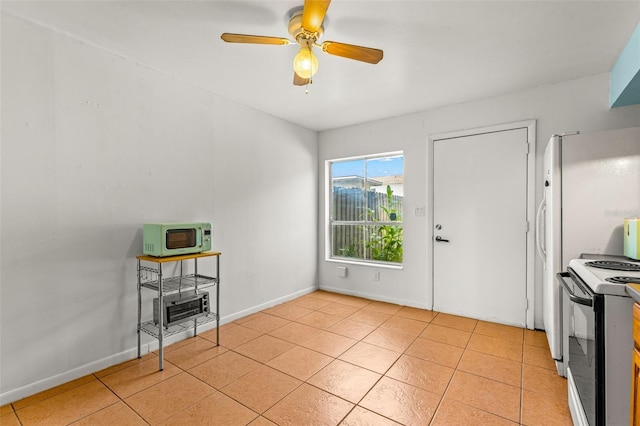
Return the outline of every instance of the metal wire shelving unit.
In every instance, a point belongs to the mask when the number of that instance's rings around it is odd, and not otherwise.
[[[220,252],[205,252],[200,253],[167,257],[137,256],[138,311],[138,325],[137,329],[138,345],[138,357],[141,357],[141,333],[143,332],[159,340],[159,370],[163,370],[163,350],[164,338],[178,334],[193,329],[196,337],[198,327],[216,321],[216,345],[219,345],[219,296],[220,274]],[[163,322],[163,309],[158,309],[158,319],[142,322],[142,289],[145,288],[157,292],[158,307],[163,307],[163,298],[168,295],[187,291],[199,292],[204,289],[210,289],[215,286],[215,311],[211,307],[210,312],[192,319],[188,319],[183,322],[166,326],[160,326]],[[215,276],[202,275],[198,273],[198,259],[215,256],[216,270]],[[172,262],[179,262],[179,275],[163,277],[163,265]],[[183,261],[194,260],[194,273],[183,274]]]

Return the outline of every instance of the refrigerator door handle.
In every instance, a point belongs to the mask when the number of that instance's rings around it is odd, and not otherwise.
[[[543,268],[546,269],[546,248],[543,243],[544,239],[544,234],[542,231],[542,221],[546,208],[546,197],[543,192],[543,197],[537,210],[536,217],[536,246],[538,254],[541,259],[543,264]]]

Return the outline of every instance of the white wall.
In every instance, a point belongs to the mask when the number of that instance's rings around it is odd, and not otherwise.
[[[319,225],[320,245],[318,261],[319,284],[321,288],[414,306],[430,308],[432,304],[431,240],[433,221],[429,197],[430,175],[427,142],[429,135],[490,126],[533,119],[537,119],[536,164],[536,175],[540,176],[542,168],[542,157],[547,141],[552,134],[578,130],[584,133],[640,125],[640,105],[612,109],[608,108],[609,74],[603,74],[587,78],[486,99],[340,129],[322,132],[319,139],[319,192],[320,218]],[[382,269],[369,266],[349,265],[347,278],[341,278],[335,273],[339,263],[325,261],[325,178],[323,174],[325,161],[337,158],[391,151],[403,150],[405,155],[404,269]],[[541,283],[541,264],[536,257],[534,319],[536,328],[542,328]],[[413,216],[414,207],[426,206],[426,216]],[[542,188],[536,184],[536,206],[541,197]],[[381,270],[380,281],[373,281],[373,270]],[[535,224],[531,224],[532,238]]]
[[[1,405],[135,356],[137,307],[135,255],[141,254],[141,225],[146,222],[207,220],[213,223],[213,249],[221,252],[221,314],[223,322],[308,291],[316,286],[317,234],[317,137],[316,133],[230,101],[162,73],[15,17],[2,13],[1,253],[0,290],[1,351],[0,401]],[[200,261],[201,272],[210,272],[212,262]],[[145,350],[153,349],[154,340],[144,335]]]

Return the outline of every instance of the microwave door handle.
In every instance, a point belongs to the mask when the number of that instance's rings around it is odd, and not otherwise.
[[[584,298],[577,296],[567,284],[564,278],[571,278],[568,272],[562,272],[556,274],[561,283],[565,290],[568,294],[570,300],[576,303],[587,306],[593,306],[593,300],[590,298]],[[581,287],[580,283],[575,283]]]

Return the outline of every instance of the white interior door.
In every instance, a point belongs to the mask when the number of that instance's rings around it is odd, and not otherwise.
[[[434,168],[433,294],[434,310],[443,312],[512,325],[526,326],[527,230],[527,128],[522,128],[433,141]]]

